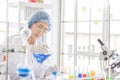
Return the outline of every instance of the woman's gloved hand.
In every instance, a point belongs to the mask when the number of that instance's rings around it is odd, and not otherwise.
[[[52,75],[54,71],[55,72],[58,73],[58,66],[54,65],[55,66],[51,66],[47,69],[46,70],[44,77],[46,77]]]
[[[50,49],[47,44],[43,43],[41,44],[40,44],[36,46],[32,46],[32,49],[30,49],[34,52],[45,53],[49,53],[50,51]]]

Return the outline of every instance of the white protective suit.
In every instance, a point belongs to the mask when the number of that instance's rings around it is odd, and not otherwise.
[[[15,52],[10,52],[8,58],[8,75],[10,76],[10,80],[21,80],[17,73],[16,74],[16,69],[19,63],[21,63],[21,56],[22,56],[26,55],[21,52],[22,51],[23,51],[22,45],[22,41],[20,35],[14,35],[16,36],[11,36],[9,39],[9,49],[14,49]],[[52,55],[41,64],[36,62],[34,58],[33,57],[33,53],[31,50],[30,52],[27,56],[28,59],[27,60],[29,65],[31,69],[31,72],[33,72],[35,79],[36,80],[49,80],[44,78],[46,77],[44,76],[48,76],[52,75],[52,71],[55,70],[57,70],[57,66],[56,68],[54,60],[53,55]],[[30,72],[29,78],[26,80],[33,80],[33,77],[31,73]],[[32,47],[30,46],[29,48],[31,49]]]

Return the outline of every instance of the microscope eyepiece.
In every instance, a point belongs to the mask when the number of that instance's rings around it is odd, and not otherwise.
[[[104,44],[99,38],[98,41],[102,47]]]

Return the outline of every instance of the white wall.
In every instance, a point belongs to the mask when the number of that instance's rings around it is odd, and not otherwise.
[[[53,20],[52,24],[53,22],[52,31],[52,37],[51,35],[52,39],[51,37],[52,41],[53,45],[52,43],[52,49],[55,55],[53,56],[55,56],[55,60],[57,61],[55,61],[58,65],[59,63],[59,51],[60,53],[59,48],[60,50],[59,46],[60,34],[60,12],[61,14],[60,9],[60,1],[62,0],[53,0],[53,18],[54,16]]]

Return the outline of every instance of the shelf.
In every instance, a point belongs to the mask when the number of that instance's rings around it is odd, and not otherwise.
[[[100,36],[104,34],[100,33],[91,33],[90,35],[93,36]],[[65,32],[66,35],[72,35],[70,36],[74,35],[74,32]],[[79,35],[83,35],[87,36],[90,34],[88,33],[76,33]],[[120,36],[120,34],[109,34],[112,36]]]
[[[2,61],[0,63],[0,67],[3,66],[7,65],[6,64],[6,62]]]
[[[37,3],[25,2],[18,2],[16,3],[8,3],[8,6],[11,7],[18,7],[20,5],[22,7],[26,7],[39,8],[49,9],[50,8],[51,10],[52,6],[53,5],[41,3]]]
[[[78,52],[78,55],[87,56],[95,57],[99,57],[99,54],[101,53],[89,52],[85,52],[82,51]]]
[[[73,75],[72,74],[73,78],[69,79],[71,78],[67,78],[71,75],[69,74],[68,73],[66,77],[64,77],[62,76],[66,74],[62,73],[63,74],[59,75],[60,78],[64,80],[103,80],[105,78],[102,76],[93,76],[81,77],[79,78],[76,74],[74,78],[74,74]]]
[[[77,54],[73,54],[72,52],[72,54],[66,53],[61,53],[59,54],[66,55],[77,55],[86,56],[95,57],[99,57],[100,53],[90,52],[79,51]]]

